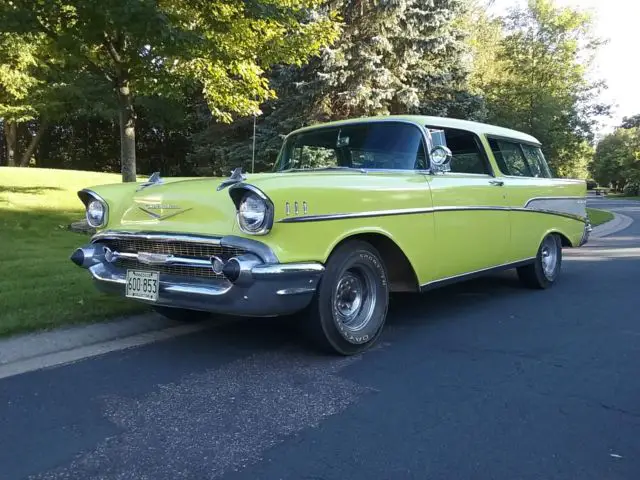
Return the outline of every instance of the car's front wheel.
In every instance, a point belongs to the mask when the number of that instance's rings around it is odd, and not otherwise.
[[[309,308],[309,315],[303,321],[313,341],[323,349],[333,351],[343,355],[351,355],[359,353],[373,345],[380,335],[386,319],[389,295],[386,268],[377,250],[369,243],[354,240],[345,242],[332,253],[326,265],[325,271],[313,301]]]
[[[539,248],[535,261],[531,264],[517,269],[518,275],[523,284],[530,288],[543,289],[548,288],[554,284],[560,273],[562,261],[562,247],[560,238],[554,234],[549,234],[543,240]]]

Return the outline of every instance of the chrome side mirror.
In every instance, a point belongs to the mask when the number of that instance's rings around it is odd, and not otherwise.
[[[432,170],[435,172],[443,172],[450,171],[450,163],[452,156],[451,150],[447,147],[442,145],[438,145],[433,148],[430,153]]]

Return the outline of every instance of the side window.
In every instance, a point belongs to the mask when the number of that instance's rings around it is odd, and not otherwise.
[[[336,150],[328,148],[304,145],[304,146],[294,148],[292,159],[292,164],[296,167],[303,164],[306,168],[318,168],[336,166],[338,163],[336,154]]]
[[[529,177],[533,176],[528,164],[518,143],[493,139],[489,138],[489,143],[497,163],[503,174],[507,175]]]
[[[452,157],[450,167],[452,172],[462,173],[485,174],[490,173],[484,152],[475,134],[463,130],[434,127],[427,127],[444,132],[445,145],[452,151]]]
[[[551,175],[542,152],[540,148],[524,144],[521,145],[526,159],[532,172],[534,177],[545,178],[551,178]]]

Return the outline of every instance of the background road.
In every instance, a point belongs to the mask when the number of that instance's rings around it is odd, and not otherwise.
[[[395,296],[386,332],[379,347],[358,358],[322,357],[309,350],[283,322],[268,320],[242,320],[179,338],[68,365],[0,380],[0,478],[207,479],[360,479],[416,478],[445,479],[640,479],[640,203],[592,198],[590,206],[617,210],[637,220],[628,229],[566,253],[561,280],[551,291],[522,290],[512,271],[416,296]]]

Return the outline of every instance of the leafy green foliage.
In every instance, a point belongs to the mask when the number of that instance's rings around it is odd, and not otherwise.
[[[537,137],[542,143],[545,155],[559,176],[584,176],[588,150],[587,143],[593,139],[597,116],[608,114],[607,106],[597,103],[596,98],[602,84],[587,81],[588,67],[600,41],[592,36],[591,18],[585,13],[569,8],[557,8],[551,0],[529,0],[527,7],[514,10],[504,19],[502,36],[497,46],[491,43],[498,37],[494,24],[485,19],[484,23],[494,27],[489,32],[476,35],[480,50],[479,65],[494,64],[486,73],[480,72],[474,77],[475,86],[485,92],[490,122],[524,131]]]
[[[456,19],[464,11],[466,2],[462,0],[405,0],[390,2],[358,2],[342,0],[335,3],[341,23],[341,33],[339,39],[304,66],[278,66],[271,71],[271,83],[278,97],[263,105],[256,132],[256,169],[270,168],[273,164],[285,134],[301,126],[319,122],[353,117],[407,113],[417,113],[482,119],[482,100],[468,90],[469,65],[464,32]],[[210,164],[216,173],[226,173],[235,166],[249,167],[252,158],[251,143],[253,118],[247,118],[229,126],[216,124],[195,138],[194,158],[201,162]]]
[[[328,11],[318,8],[318,0],[254,0],[249,2],[217,0],[164,0],[157,2],[141,0],[53,0],[47,1],[14,0],[0,4],[0,30],[24,36],[44,34],[50,43],[50,54],[69,69],[87,73],[105,82],[117,96],[119,108],[123,176],[126,181],[135,179],[135,117],[134,98],[138,95],[179,98],[187,87],[197,86],[201,89],[213,115],[223,121],[231,121],[233,116],[257,113],[262,102],[273,95],[263,71],[274,63],[300,64],[334,38],[337,31]]]
[[[600,185],[609,186],[628,195],[640,195],[640,127],[628,128],[620,127],[600,141],[596,149],[590,168],[594,178]]]

